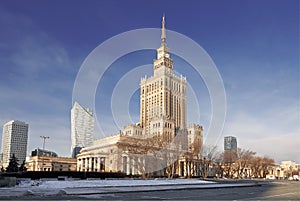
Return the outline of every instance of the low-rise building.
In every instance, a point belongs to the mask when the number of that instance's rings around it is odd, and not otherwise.
[[[299,167],[300,167],[298,163],[297,165],[295,161],[282,161],[280,165],[278,164],[273,166],[268,169],[269,175],[268,175],[269,177],[272,176],[276,178],[277,179],[294,179],[299,177],[300,170]]]
[[[77,167],[77,165],[76,158],[60,157],[58,157],[56,153],[51,151],[37,149],[32,152],[32,154],[26,162],[26,165],[27,171],[76,171]]]

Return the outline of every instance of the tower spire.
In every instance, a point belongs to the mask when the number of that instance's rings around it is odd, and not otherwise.
[[[161,34],[162,46],[165,46],[166,45],[166,41],[165,26],[165,15],[163,15],[162,20],[162,33]]]

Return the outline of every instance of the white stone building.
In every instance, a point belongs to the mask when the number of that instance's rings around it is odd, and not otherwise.
[[[165,22],[163,17],[162,24],[161,46],[157,50],[157,57],[154,61],[154,75],[149,78],[142,78],[140,85],[140,124],[141,128],[145,128],[146,135],[149,131],[150,132],[152,124],[151,121],[161,121],[164,123],[171,120],[173,125],[176,130],[181,129],[186,129],[186,78],[181,75],[176,75],[173,70],[174,66],[174,62],[170,57],[170,50],[166,45]],[[163,133],[159,133],[162,135]]]
[[[26,165],[27,171],[76,171],[77,169],[77,162],[75,158],[60,157],[44,156],[30,156],[26,162]]]
[[[193,152],[194,153],[202,153],[203,145],[203,127],[199,125],[195,124],[192,124],[187,127],[188,132],[188,140],[189,150]]]
[[[136,124],[130,124],[124,127],[124,130],[113,136],[97,140],[93,146],[83,148],[77,156],[77,171],[93,171],[122,172],[129,174],[143,175],[148,174],[156,176],[168,175],[191,176],[196,174],[197,165],[200,153],[202,149],[203,135],[203,130],[202,126],[194,124],[187,128],[186,123],[186,78],[181,75],[176,75],[173,70],[174,63],[170,56],[170,51],[166,44],[165,21],[163,17],[162,24],[161,46],[157,50],[157,57],[154,63],[154,75],[149,78],[142,78],[140,84],[140,122]]]
[[[26,158],[27,149],[28,133],[28,124],[24,122],[15,120],[12,120],[4,124],[3,128],[1,152],[2,154],[2,167],[6,168],[8,166],[10,158],[12,158],[13,153],[18,160],[20,165]]]

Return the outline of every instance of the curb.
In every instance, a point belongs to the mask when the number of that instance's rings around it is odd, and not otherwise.
[[[58,195],[85,195],[104,194],[125,193],[147,192],[160,191],[178,190],[197,189],[208,189],[229,188],[235,188],[250,187],[261,186],[261,184],[255,183],[241,183],[239,184],[211,184],[201,185],[197,184],[181,185],[167,185],[169,186],[163,185],[143,186],[135,187],[137,186],[129,187],[130,186],[125,187],[121,187],[121,189],[115,189],[119,187],[112,187],[110,188],[112,189],[99,187],[90,189],[90,192],[78,192],[77,189],[63,189],[59,191]],[[156,188],[158,187],[163,187],[161,188]]]

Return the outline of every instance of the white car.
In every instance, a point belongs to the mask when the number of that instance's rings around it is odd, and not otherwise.
[[[274,180],[275,179],[275,175],[268,174],[267,176],[266,174],[266,179]]]

